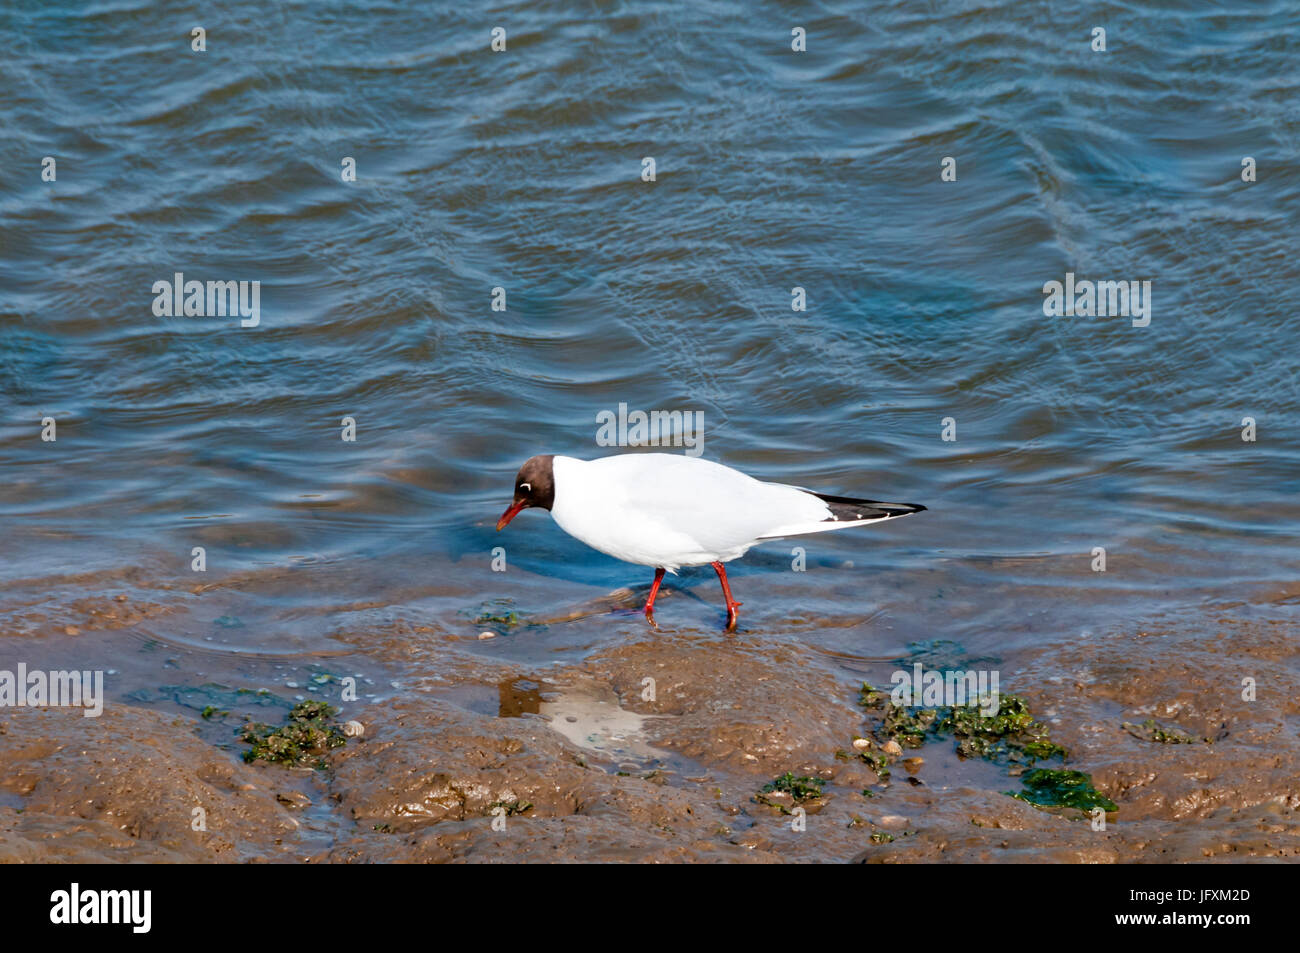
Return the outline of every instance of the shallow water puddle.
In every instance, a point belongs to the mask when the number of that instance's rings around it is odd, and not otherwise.
[[[917,749],[906,749],[905,754],[892,774],[892,783],[908,783],[907,778],[914,778],[934,792],[946,792],[967,787],[981,790],[996,791],[1019,790],[1019,779],[1010,775],[1006,767],[981,758],[963,758],[955,751],[951,738],[930,742]],[[906,760],[921,758],[923,763],[914,769],[906,765]]]
[[[643,715],[622,709],[614,692],[606,686],[585,685],[562,689],[547,694],[539,709],[539,713],[549,718],[551,727],[576,745],[617,762],[668,761],[669,753],[656,748],[642,740],[644,726],[647,720],[660,716]]]
[[[621,708],[617,694],[608,685],[592,682],[570,685],[543,684],[527,679],[515,679],[500,683],[499,717],[519,717],[533,712],[547,718],[551,728],[577,746],[621,767],[641,768],[648,762],[665,763],[674,758],[671,753],[654,747],[644,740],[644,726],[649,719],[669,716],[644,715]]]

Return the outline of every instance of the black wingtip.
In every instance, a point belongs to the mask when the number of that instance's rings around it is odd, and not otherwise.
[[[908,503],[895,503],[834,496],[813,493],[813,495],[827,504],[834,520],[862,520],[881,519],[905,516],[926,510],[925,505]]]

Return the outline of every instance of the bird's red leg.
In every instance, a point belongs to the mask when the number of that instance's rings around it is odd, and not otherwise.
[[[713,561],[712,566],[718,575],[725,598],[728,617],[727,630],[734,630],[737,622],[737,608],[743,604],[733,601],[723,563]]]
[[[645,605],[644,610],[645,614],[648,619],[653,619],[653,607],[655,598],[665,574],[665,569],[658,568]]]

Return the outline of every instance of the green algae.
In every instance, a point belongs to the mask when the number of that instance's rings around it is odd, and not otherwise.
[[[1003,792],[1013,797],[1041,807],[1065,807],[1087,812],[1100,808],[1107,812],[1115,812],[1119,809],[1112,801],[1096,790],[1089,774],[1075,770],[1036,768],[1026,773],[1021,779],[1025,789],[1020,792]]]
[[[987,717],[976,707],[950,708],[938,721],[935,732],[941,736],[951,734],[956,740],[956,750],[962,757],[980,757],[1000,763],[1004,761],[1029,764],[1058,757],[1064,760],[1067,755],[1066,749],[1050,740],[1048,727],[1032,718],[1026,701],[1015,695],[1001,695],[998,713]]]
[[[253,746],[243,754],[244,761],[249,763],[259,760],[287,766],[310,766],[323,770],[327,765],[322,755],[346,743],[346,735],[338,724],[331,721],[337,710],[323,701],[304,701],[294,706],[289,713],[289,720],[285,725],[274,727],[265,724],[249,723],[240,732],[239,739]]]
[[[858,704],[862,707],[869,709],[877,708],[889,700],[889,691],[874,688],[868,683],[864,682],[859,693]]]
[[[816,798],[822,795],[825,782],[822,778],[803,776],[794,776],[790,771],[768,783],[761,789],[761,793],[781,792],[789,794],[797,802]]]
[[[481,603],[477,610],[464,610],[459,614],[470,619],[475,626],[492,628],[499,634],[504,634],[509,630],[526,623],[522,615],[513,608],[513,599],[498,599]]]
[[[1167,727],[1159,724],[1153,719],[1148,719],[1139,726],[1125,721],[1122,726],[1129,734],[1140,740],[1163,744],[1180,744],[1213,743],[1213,739],[1193,736],[1176,728]]]
[[[980,705],[915,708],[898,705],[889,700],[889,693],[864,683],[859,696],[859,704],[870,709],[883,709],[882,723],[876,734],[877,740],[897,742],[903,748],[919,748],[929,742],[953,737],[957,754],[963,757],[978,757],[999,763],[1014,763],[1030,765],[1038,761],[1067,757],[1067,750],[1050,740],[1048,727],[1033,718],[1024,699],[1010,694],[1000,694],[998,712],[986,716]],[[881,757],[869,758],[865,753],[860,756],[870,764]]]
[[[785,814],[790,813],[789,806],[779,797],[786,794],[790,800],[790,806],[797,806],[804,803],[816,801],[822,797],[825,782],[822,778],[803,776],[795,776],[791,771],[764,785],[754,799],[758,803],[775,808]]]
[[[1117,806],[1094,788],[1090,775],[1080,771],[1034,767],[1039,762],[1068,759],[1068,750],[1051,740],[1048,727],[1034,719],[1024,698],[1001,693],[997,712],[986,717],[979,705],[913,708],[893,704],[888,692],[864,683],[858,697],[861,707],[881,712],[881,722],[874,739],[882,745],[892,741],[903,749],[923,747],[927,743],[951,739],[960,758],[979,758],[1016,770],[1028,769],[1021,777],[1024,791],[1004,793],[1043,808],[1075,808],[1087,813],[1098,807],[1110,812],[1118,811]],[[886,753],[878,749],[860,751],[857,756],[875,771],[882,783],[888,780],[890,760]],[[1166,729],[1150,728],[1150,739],[1168,743],[1188,743]]]
[[[888,781],[891,776],[888,759],[883,753],[878,754],[867,751],[864,751],[859,754],[859,758],[871,768],[876,774],[879,781],[884,782]]]
[[[901,747],[918,748],[922,746],[939,716],[939,709],[912,709],[891,703],[886,708],[882,726],[877,735],[882,738],[896,740]]]
[[[477,624],[498,624],[506,626],[514,626],[519,624],[520,618],[519,614],[514,611],[493,613],[485,612],[480,614],[475,620]]]
[[[488,814],[492,814],[497,808],[503,809],[504,815],[508,817],[522,814],[532,809],[534,805],[530,802],[519,800],[508,802],[503,800],[495,802],[489,806]]]

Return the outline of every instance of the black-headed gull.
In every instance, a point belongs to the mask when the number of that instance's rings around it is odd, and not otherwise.
[[[728,467],[693,456],[633,452],[587,461],[560,455],[535,455],[522,465],[516,479],[513,501],[496,524],[499,532],[525,507],[546,508],[563,531],[599,551],[625,561],[657,568],[644,610],[648,619],[653,619],[653,604],[664,574],[684,566],[711,565],[719,577],[726,602],[729,630],[735,627],[739,603],[733,600],[723,565],[764,540],[842,529],[878,522],[924,510],[925,506],[828,496],[792,486],[763,482]]]

